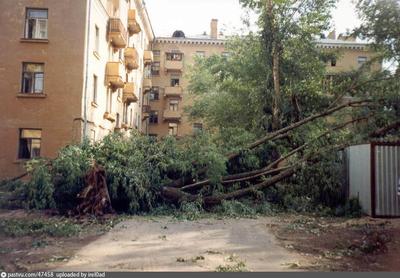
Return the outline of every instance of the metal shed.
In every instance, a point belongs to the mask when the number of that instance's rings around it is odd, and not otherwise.
[[[348,187],[348,196],[358,198],[363,209],[363,212],[373,217],[400,217],[400,142],[373,142],[368,144],[352,146],[346,149],[346,164]]]

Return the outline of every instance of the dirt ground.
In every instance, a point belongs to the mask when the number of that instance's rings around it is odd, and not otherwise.
[[[73,259],[59,270],[66,271],[78,270],[83,271],[93,270],[112,271],[281,271],[290,270],[290,266],[301,258],[295,254],[280,246],[273,235],[268,231],[267,227],[271,222],[271,218],[245,219],[236,220],[232,219],[207,219],[190,222],[177,221],[171,218],[155,218],[151,220],[144,218],[135,217],[118,225],[116,229],[80,250]]]
[[[400,219],[374,219],[367,217],[358,219],[330,218],[300,215],[292,215],[281,215],[275,218],[269,228],[280,242],[281,246],[298,254],[303,258],[307,258],[306,263],[302,265],[301,262],[297,267],[310,271],[385,271],[396,272],[400,271]]]
[[[0,270],[11,271],[61,270],[110,271],[400,271],[400,220],[380,220],[368,218],[355,219],[333,218],[288,214],[271,217],[260,217],[256,219],[224,219],[213,216],[195,221],[183,221],[168,217],[133,217],[125,220],[111,229],[108,224],[91,223],[90,225],[83,223],[81,231],[77,235],[65,237],[45,236],[6,236],[0,232]],[[54,222],[57,218],[35,213],[27,213],[23,211],[0,211],[0,220],[17,219],[47,218]]]

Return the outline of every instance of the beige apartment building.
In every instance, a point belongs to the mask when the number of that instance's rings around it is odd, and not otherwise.
[[[188,84],[188,80],[186,76],[191,65],[193,65],[197,56],[203,57],[225,53],[225,40],[222,35],[218,32],[218,20],[212,19],[210,29],[210,34],[192,37],[186,37],[183,31],[175,31],[172,37],[157,37],[154,42],[153,47],[154,62],[152,68],[152,88],[146,93],[144,101],[144,119],[143,132],[152,136],[161,136],[171,135],[181,137],[191,135],[197,130],[204,128],[201,122],[190,122],[187,116],[184,112],[184,108],[191,105],[192,101],[187,90]]]
[[[229,55],[224,46],[226,40],[218,31],[218,21],[214,18],[211,22],[210,34],[196,37],[186,37],[182,31],[176,31],[172,37],[156,37],[153,47],[154,60],[152,71],[152,89],[147,92],[144,99],[144,119],[143,132],[149,135],[160,137],[171,135],[179,137],[190,135],[203,128],[202,122],[191,122],[184,112],[184,108],[191,105],[192,101],[187,91],[188,81],[186,77],[187,71],[194,62],[194,57],[198,56],[205,57],[215,54]],[[327,62],[327,82],[333,82],[336,74],[357,69],[365,63],[374,58],[374,52],[369,49],[367,44],[356,42],[355,37],[340,35],[337,38],[334,30],[327,38],[316,41],[317,47],[324,51],[336,52],[339,58]],[[380,70],[381,64],[377,62],[373,64],[372,70]]]
[[[154,39],[154,35],[146,9],[142,0],[0,0],[1,45],[0,58],[0,90],[1,94],[0,109],[0,178],[13,177],[23,171],[24,162],[35,157],[55,157],[59,149],[69,144],[82,141],[85,136],[95,141],[116,130],[126,132],[130,129],[141,129],[142,120],[140,100],[143,96],[145,73],[150,71],[152,60],[151,46]]]

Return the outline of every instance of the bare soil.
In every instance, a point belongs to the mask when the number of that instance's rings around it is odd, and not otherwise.
[[[367,217],[358,219],[330,218],[300,215],[292,215],[288,214],[275,218],[270,227],[282,246],[300,255],[304,258],[308,258],[307,264],[303,265],[299,264],[298,267],[305,270],[326,271],[385,271],[396,272],[400,271],[400,219],[375,219]]]
[[[245,219],[206,219],[188,222],[178,221],[171,218],[155,218],[151,219],[136,217],[120,224],[109,233],[81,249],[72,260],[59,269],[63,271],[70,271],[74,270],[83,271],[183,271],[290,271],[293,264],[301,259],[298,255],[285,249],[279,245],[274,236],[268,231],[267,227],[271,222],[271,218]]]
[[[390,220],[364,218],[358,219],[326,218],[309,215],[282,214],[274,217],[260,217],[256,219],[217,219],[213,217],[196,221],[181,221],[168,217],[157,218],[143,217],[133,217],[120,223],[108,232],[105,226],[98,224],[84,225],[78,236],[66,237],[37,236],[11,237],[0,233],[0,270],[13,271],[61,270],[102,271],[400,271],[400,219]],[[0,221],[8,219],[18,219],[47,218],[57,220],[57,217],[35,213],[28,213],[24,211],[0,211]]]

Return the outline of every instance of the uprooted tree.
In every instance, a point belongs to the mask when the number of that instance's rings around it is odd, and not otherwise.
[[[225,201],[248,197],[258,199],[265,194],[265,190],[282,182],[293,184],[303,183],[305,188],[313,178],[327,184],[333,173],[319,168],[335,162],[335,153],[350,144],[364,142],[376,138],[399,135],[400,101],[400,71],[374,70],[383,58],[396,64],[398,57],[399,34],[389,22],[381,19],[374,23],[374,13],[379,15],[389,13],[398,21],[400,8],[395,0],[385,0],[392,5],[381,5],[379,1],[359,1],[359,11],[365,23],[356,31],[366,38],[375,39],[376,57],[356,70],[336,75],[334,80],[326,81],[326,62],[335,57],[340,56],[340,52],[326,52],[318,48],[316,40],[329,29],[330,13],[334,0],[241,0],[243,6],[253,9],[259,14],[259,32],[233,37],[227,42],[228,57],[219,55],[198,59],[191,72],[189,89],[194,102],[187,112],[191,118],[204,122],[206,130],[196,136],[177,140],[170,137],[156,140],[134,133],[128,139],[119,134],[110,135],[100,142],[67,147],[61,151],[45,173],[41,167],[41,176],[29,184],[33,196],[46,196],[46,204],[32,202],[32,208],[57,207],[61,212],[75,211],[101,214],[111,209],[131,213],[148,211],[165,203],[199,202],[207,209]],[[316,194],[323,195],[333,189],[322,186]],[[93,160],[102,168],[92,168]]]

